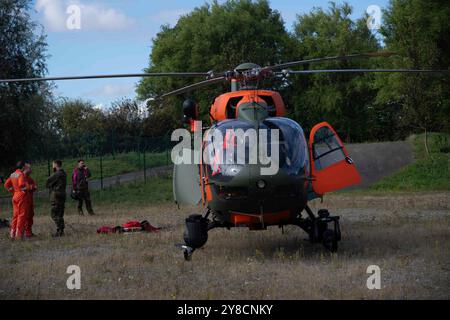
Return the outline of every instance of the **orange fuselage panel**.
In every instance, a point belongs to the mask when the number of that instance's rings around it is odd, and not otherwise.
[[[240,91],[236,91],[223,94],[217,97],[210,109],[211,121],[221,121],[229,119],[236,119],[239,107],[244,103],[258,102],[256,103],[264,102],[275,111],[274,113],[269,115],[278,117],[285,116],[286,112],[284,103],[279,93],[277,92],[266,90],[242,90]]]

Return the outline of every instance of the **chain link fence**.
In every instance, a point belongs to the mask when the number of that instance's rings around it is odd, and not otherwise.
[[[64,139],[60,145],[45,145],[44,141],[42,147],[28,156],[26,160],[32,164],[33,171],[32,178],[37,181],[40,191],[44,190],[45,181],[52,172],[52,161],[58,159],[63,161],[63,167],[68,176],[68,184],[70,187],[70,177],[79,159],[84,159],[92,175],[90,185],[94,189],[102,189],[125,182],[140,180],[146,183],[149,176],[161,169],[169,170],[167,166],[171,166],[171,150],[174,143],[170,141],[170,133],[156,137],[135,136],[110,134],[101,136],[93,133],[86,133],[78,139],[70,141]],[[2,186],[0,192],[0,198],[10,198],[9,192]],[[13,168],[8,172],[4,172],[4,180],[12,172]]]

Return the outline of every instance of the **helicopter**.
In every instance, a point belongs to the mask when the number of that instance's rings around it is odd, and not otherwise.
[[[159,102],[169,96],[182,95],[209,85],[229,82],[231,90],[216,97],[209,109],[210,126],[204,126],[199,120],[198,104],[189,98],[183,102],[183,121],[190,126],[190,134],[198,138],[197,147],[188,145],[174,155],[173,184],[174,199],[177,204],[202,205],[204,213],[187,216],[185,223],[183,254],[185,259],[190,260],[195,250],[204,246],[208,239],[208,232],[216,228],[244,227],[253,230],[264,230],[271,226],[281,227],[288,225],[298,226],[305,231],[311,243],[322,243],[327,250],[335,253],[341,240],[340,217],[331,215],[327,209],[321,209],[315,214],[307,203],[313,199],[322,198],[325,194],[359,184],[361,178],[356,166],[340,137],[329,123],[321,122],[311,128],[308,140],[300,124],[286,116],[286,106],[280,93],[274,90],[260,88],[260,84],[264,79],[277,78],[285,79],[292,75],[327,73],[385,73],[389,72],[437,74],[450,72],[449,70],[391,69],[314,69],[294,70],[290,68],[321,62],[392,56],[392,52],[374,52],[300,60],[263,67],[253,63],[243,63],[232,70],[218,73],[212,72],[168,72],[30,78],[0,79],[0,83],[38,81],[53,81],[110,78],[153,77],[205,77],[206,79],[151,99]],[[265,154],[266,161],[276,154],[275,169],[268,174],[264,173],[268,163],[250,156]],[[254,150],[261,146],[264,152]]]

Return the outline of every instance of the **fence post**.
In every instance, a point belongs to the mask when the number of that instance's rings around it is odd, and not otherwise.
[[[166,166],[169,165],[169,153],[170,145],[169,140],[167,135],[165,136],[166,148]]]
[[[140,147],[140,142],[138,142],[137,145],[137,149],[138,159],[139,167],[141,167],[141,158],[140,149],[141,145]]]
[[[146,146],[144,143],[143,155],[143,159],[144,175],[144,183],[145,185],[147,181],[146,170],[146,150],[145,146]]]
[[[114,133],[114,129],[111,129],[111,142],[112,146],[111,150],[112,152],[113,160],[115,160],[115,146]]]
[[[103,190],[103,168],[102,157],[102,153],[100,153],[100,176],[101,190]]]

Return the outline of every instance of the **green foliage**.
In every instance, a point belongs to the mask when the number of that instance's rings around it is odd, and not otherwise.
[[[352,8],[346,3],[338,5],[331,1],[328,9],[316,8],[310,12],[297,17],[292,34],[288,33],[278,12],[271,9],[267,1],[241,0],[207,4],[182,17],[174,27],[164,26],[154,40],[148,68],[148,72],[175,71],[221,71],[231,69],[240,63],[249,61],[264,65],[302,59],[378,51],[384,49],[398,53],[396,58],[363,59],[306,65],[304,69],[388,68],[449,69],[448,43],[450,6],[444,1],[429,2],[424,0],[392,0],[384,15],[384,24],[381,33],[385,37],[381,43],[367,27],[367,15],[355,20],[351,18]],[[318,74],[289,77],[290,87],[275,85],[274,89],[280,89],[288,105],[288,113],[307,130],[317,123],[325,120],[331,123],[346,141],[372,141],[404,139],[408,135],[426,130],[450,131],[449,77],[406,74]],[[163,131],[179,125],[181,116],[180,108],[182,97],[169,98],[161,105],[152,104],[150,120],[156,130]],[[141,81],[136,91],[141,99],[157,96],[193,82],[193,79],[147,78]],[[187,94],[200,102],[200,110],[204,121],[208,116],[208,111],[212,98],[230,89],[226,86],[203,89]]]
[[[53,107],[51,103],[50,86],[40,83],[10,83],[8,84],[0,84],[0,172],[4,171],[19,159],[25,157],[34,151],[42,150],[54,135],[51,131],[51,118]],[[46,49],[45,36],[36,32],[37,26],[31,19],[28,11],[31,1],[27,0],[1,0],[0,5],[0,78],[5,79],[9,78],[36,77],[42,76],[46,70],[45,59]]]
[[[104,138],[105,132],[104,123],[105,117],[101,110],[95,109],[91,103],[80,100],[64,100],[59,107],[56,117],[57,121],[58,129],[60,129],[61,137],[60,137],[65,148],[71,150],[74,155],[96,154],[102,151],[98,149],[105,143]]]
[[[103,177],[109,177],[121,174],[143,170],[144,166],[143,160],[143,156],[141,153],[132,152],[117,154],[115,156],[107,155],[102,158],[102,165]],[[43,190],[48,175],[49,167],[47,162],[40,162],[36,163],[32,163],[33,172],[32,177],[37,182],[39,190]],[[146,153],[146,169],[167,165],[170,160],[170,153],[169,158],[165,151],[160,153]],[[85,158],[86,162],[91,171],[93,180],[99,180],[101,176],[100,163],[100,157],[97,157],[91,158]],[[73,169],[76,165],[78,158],[62,158],[64,168],[69,177],[71,176]],[[8,192],[0,185],[0,196],[7,196]]]
[[[388,49],[397,53],[397,56],[390,59],[393,67],[399,68],[422,69],[450,69],[450,57],[448,53],[450,28],[450,6],[448,1],[402,0],[392,0],[387,10],[384,11],[384,23],[381,31]],[[377,98],[378,104],[397,103],[402,111],[402,116],[399,120],[400,125],[416,132],[421,131],[441,131],[450,132],[450,103],[449,76],[433,76],[417,74],[390,74],[381,76],[377,84],[379,90]]]
[[[410,137],[409,140],[412,144],[416,159],[414,163],[408,166],[391,176],[383,179],[370,188],[370,190],[383,191],[431,191],[450,190],[450,135],[444,134],[433,133],[428,136],[429,144],[430,157],[426,157],[426,153],[424,149],[424,135],[415,135]]]
[[[145,184],[143,180],[118,186],[107,188],[103,190],[92,190],[90,191],[94,209],[106,205],[106,206],[115,205],[132,210],[142,209],[142,205],[173,202],[172,183],[172,179],[170,175],[169,176],[154,178],[149,178]],[[48,197],[39,197],[35,199],[36,215],[47,214],[50,212],[50,205]],[[66,208],[72,207],[76,206],[75,202],[70,197],[66,201]],[[2,208],[2,204],[0,202],[0,208]],[[131,210],[129,213],[132,214]]]
[[[433,132],[428,134],[428,145],[429,151],[431,155],[450,153],[450,134],[444,133],[437,133]],[[412,144],[416,160],[417,159],[425,159],[427,158],[425,149],[424,145],[424,141],[425,137],[423,133],[419,135],[413,135],[408,138],[408,141]]]
[[[147,72],[178,71],[201,71],[214,70],[219,74],[223,71],[232,69],[242,62],[253,62],[263,66],[288,61],[319,57],[378,51],[384,49],[396,52],[398,56],[387,59],[365,59],[305,65],[305,69],[340,68],[382,68],[449,69],[450,6],[448,1],[392,0],[383,15],[384,20],[381,32],[384,37],[381,43],[366,27],[367,16],[351,20],[352,9],[348,4],[336,5],[332,1],[326,9],[318,8],[298,16],[292,33],[287,32],[279,12],[271,8],[267,0],[229,0],[224,2],[214,1],[199,7],[180,18],[175,26],[164,25],[154,39]],[[48,83],[0,84],[0,173],[4,172],[21,157],[34,160],[61,157],[84,157],[107,153],[118,153],[144,149],[160,151],[167,147],[167,133],[181,124],[181,103],[184,97],[173,97],[160,104],[151,102],[147,118],[143,116],[137,101],[127,100],[118,101],[106,112],[95,109],[89,101],[65,99],[58,103],[54,103]],[[450,132],[450,102],[449,77],[405,74],[318,74],[312,75],[290,76],[290,88],[284,83],[265,83],[264,86],[279,89],[288,105],[288,115],[300,123],[307,131],[315,124],[325,120],[332,124],[344,140],[352,142],[402,139],[411,134],[426,131]],[[30,0],[0,1],[0,78],[37,77],[45,75],[45,36],[37,32],[37,25],[29,19]],[[203,79],[169,78],[148,78],[141,80],[137,89],[139,99],[147,99]],[[202,119],[206,121],[212,99],[229,89],[228,83],[195,91],[186,95],[199,102]],[[151,147],[148,137],[159,140]]]
[[[151,152],[164,150],[171,146],[167,132],[160,133],[163,137],[159,136],[155,137],[151,121],[145,117],[137,101],[129,99],[117,100],[108,110],[96,109],[91,102],[78,99],[62,99],[57,105],[52,121],[54,125],[54,129],[58,134],[57,143],[46,147],[44,157],[34,157],[33,160],[67,157],[78,157],[96,156],[107,154],[126,153],[132,151],[144,151]]]
[[[361,141],[377,137],[371,137],[368,123],[370,118],[373,118],[370,108],[376,93],[372,85],[373,75],[365,74],[341,74],[332,73],[300,76],[292,80],[292,84],[287,93],[291,116],[305,127],[309,129],[315,124],[324,120],[330,122],[346,141]],[[303,59],[379,51],[379,45],[376,39],[370,32],[367,27],[364,19],[353,21],[350,17],[352,10],[350,6],[345,3],[339,6],[331,2],[328,11],[318,7],[309,13],[298,16],[294,28],[294,35],[302,54]],[[374,66],[372,61],[362,59],[355,61],[345,61],[314,64],[304,67],[310,69],[339,69],[369,67]]]
[[[239,64],[243,62],[252,62],[262,65],[272,64],[285,60],[290,40],[283,23],[280,13],[270,8],[268,1],[262,0],[253,2],[249,0],[235,1],[230,0],[221,5],[216,1],[195,9],[190,13],[180,18],[175,27],[163,26],[153,41],[150,63],[146,71],[150,72],[169,71],[194,71],[201,72],[213,70],[219,73],[228,70],[232,70]],[[136,90],[141,99],[153,97],[192,83],[194,79],[162,78],[144,78]],[[163,106],[152,106],[150,117],[172,119],[164,123],[171,128],[178,126],[181,118],[180,109],[182,98],[168,99]],[[202,115],[207,116],[212,97],[229,90],[228,83],[222,86],[203,89],[191,94],[199,103]]]
[[[104,203],[107,204],[122,204],[136,205],[154,203],[159,203],[173,201],[172,184],[172,180],[170,176],[165,177],[161,177],[148,179],[146,184],[142,181],[122,185],[119,187],[114,187],[108,188],[102,191],[92,191],[93,202],[100,204]]]
[[[105,121],[104,126],[106,131],[113,130],[117,136],[139,136],[142,132],[142,126],[143,118],[140,112],[139,106],[136,101],[129,99],[125,99],[114,102],[107,112],[105,114]]]

